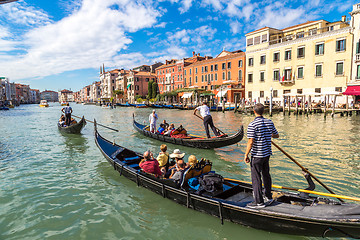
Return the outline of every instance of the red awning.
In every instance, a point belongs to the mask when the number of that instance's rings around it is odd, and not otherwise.
[[[341,93],[344,95],[360,95],[360,85],[358,86],[348,86],[345,92]]]

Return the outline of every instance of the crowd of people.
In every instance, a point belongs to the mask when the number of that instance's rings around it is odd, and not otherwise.
[[[172,136],[172,137],[176,135],[178,136],[185,137],[187,136],[187,132],[181,125],[177,128],[174,127],[176,126],[172,123],[170,124],[165,121],[167,120],[163,120],[158,129],[156,131],[156,122],[158,118],[158,115],[157,115],[155,110],[153,110],[151,114],[149,116],[150,132],[167,136]]]
[[[160,151],[157,157],[158,158],[154,158],[153,153],[149,150],[144,153],[141,161],[139,165],[144,172],[156,175],[156,176],[161,177],[172,179],[176,181],[180,181],[186,169],[187,169],[194,165],[198,162],[197,157],[191,154],[188,158],[188,162],[185,162],[184,159],[185,153],[182,153],[179,149],[175,149],[170,155],[167,151],[167,145],[163,144],[160,147]],[[170,159],[174,159],[174,162],[170,162]]]

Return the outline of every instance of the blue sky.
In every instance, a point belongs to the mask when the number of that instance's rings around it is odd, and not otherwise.
[[[129,69],[144,64],[148,64],[173,58],[182,58],[192,56],[192,50],[203,55],[215,56],[224,49],[230,51],[241,49],[245,51],[245,34],[249,32],[265,26],[283,28],[310,20],[324,19],[330,21],[340,20],[342,15],[348,15],[356,1],[320,0],[284,0],[280,1],[272,0],[255,1],[245,0],[157,0],[21,0],[8,4],[0,5],[0,76],[10,77],[10,81],[28,84],[33,88],[43,90],[48,89],[53,90],[66,89],[78,90],[84,86],[98,80],[100,67],[104,62],[106,70],[117,68]]]

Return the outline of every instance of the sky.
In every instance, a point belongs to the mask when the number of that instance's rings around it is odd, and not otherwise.
[[[76,91],[87,85],[99,80],[100,66],[104,65],[106,71],[114,69],[129,69],[145,64],[151,64],[171,59],[180,59],[192,56],[193,51],[203,56],[216,56],[223,50],[231,51],[240,50],[245,51],[245,34],[252,31],[266,26],[280,29],[307,21],[323,19],[329,21],[340,21],[343,14],[349,16],[353,4],[359,1],[340,0],[265,0],[261,1],[239,0],[97,0],[21,0],[16,2],[0,5],[0,76],[8,77],[11,82],[30,84],[31,88],[43,90],[54,90],[69,89]]]

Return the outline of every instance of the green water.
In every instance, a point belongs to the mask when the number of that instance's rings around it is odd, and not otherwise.
[[[0,111],[0,239],[309,239],[309,238],[270,233],[227,222],[222,226],[219,219],[184,207],[140,187],[118,174],[106,161],[94,143],[92,124],[88,124],[83,130],[81,135],[64,135],[58,132],[56,123],[60,115],[61,106],[53,102],[49,108],[40,108],[36,105],[24,105],[8,111]],[[280,139],[275,141],[336,193],[360,197],[360,116],[328,118],[324,119],[323,115],[297,116],[284,116],[279,114],[272,118],[280,134]],[[99,127],[100,133],[105,137],[119,144],[140,152],[149,149],[158,154],[161,142],[146,138],[136,133],[131,124],[132,113],[136,112],[136,118],[141,122],[147,119],[152,109],[118,108],[111,110],[98,107],[73,104],[74,114],[96,120],[100,123],[119,129],[119,133]],[[188,155],[195,154],[198,158],[203,157],[213,160],[213,168],[224,176],[246,180],[250,180],[249,166],[242,161],[247,141],[242,140],[239,144],[214,150],[195,149],[168,144],[169,151],[179,148]],[[273,148],[274,154],[271,160],[271,171],[274,184],[301,188],[307,186],[299,168],[278,151]],[[190,111],[164,110],[157,110],[160,119],[166,119],[176,125],[182,124],[191,132],[198,135],[204,135],[202,124]],[[254,117],[228,113],[212,113],[216,126],[228,133],[236,131],[242,123],[246,126]],[[318,185],[316,190],[326,191]]]

